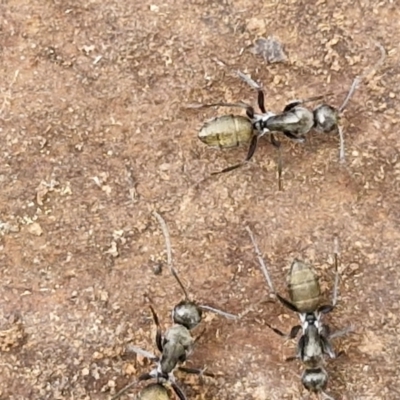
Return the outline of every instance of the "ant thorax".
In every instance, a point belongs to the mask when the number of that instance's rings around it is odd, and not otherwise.
[[[163,349],[161,358],[158,366],[158,370],[164,373],[171,373],[175,369],[177,364],[186,360],[187,356],[191,353],[194,341],[188,329],[182,325],[178,324],[175,324],[166,331],[163,340]]]
[[[254,116],[252,119],[252,124],[255,130],[258,132],[259,136],[262,136],[266,134],[266,133],[270,133],[270,131],[267,127],[267,120],[272,117],[277,115],[271,112],[265,112],[267,113],[259,114],[254,114]]]

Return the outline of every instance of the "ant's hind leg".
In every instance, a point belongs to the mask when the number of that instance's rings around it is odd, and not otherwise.
[[[170,382],[171,384],[171,386],[177,396],[180,400],[187,400],[187,399],[186,395],[185,395],[180,387],[174,382]]]

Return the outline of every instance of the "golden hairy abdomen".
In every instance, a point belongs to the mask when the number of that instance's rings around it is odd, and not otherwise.
[[[253,129],[251,121],[247,118],[242,116],[228,115],[223,115],[225,116],[218,117],[206,122],[201,129],[198,136],[201,141],[209,146],[214,147],[223,148],[236,147],[249,142],[253,134]]]
[[[296,260],[292,265],[288,280],[288,286],[290,298],[293,304],[302,312],[310,312],[315,311],[319,304],[321,294],[319,282],[317,277],[310,266],[300,261]]]

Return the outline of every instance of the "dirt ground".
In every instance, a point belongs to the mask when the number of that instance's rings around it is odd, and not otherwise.
[[[400,169],[398,129],[400,10],[397,0],[239,1],[180,0],[154,3],[147,1],[73,1],[3,0],[0,5],[0,181],[1,308],[0,313],[0,399],[106,399],[152,366],[145,359],[137,359],[128,348],[134,344],[156,353],[149,303],[158,311],[164,330],[170,325],[170,311],[183,295],[166,267],[164,239],[152,211],[162,214],[170,228],[175,266],[191,294],[200,302],[238,314],[253,304],[255,309],[236,322],[208,313],[197,332],[206,329],[188,363],[219,375],[216,379],[176,374],[189,399],[307,399],[300,385],[301,364],[283,360],[294,353],[295,342],[282,340],[265,326],[265,321],[289,332],[298,317],[275,302],[258,303],[269,295],[245,227],[252,227],[278,290],[285,294],[285,275],[294,256],[311,261],[320,277],[328,301],[333,282],[333,237],[339,237],[341,282],[338,308],[325,319],[336,329],[354,325],[354,333],[335,342],[335,348],[346,354],[327,363],[330,379],[328,392],[336,399],[399,399],[400,217]],[[228,110],[188,110],[183,107],[193,102],[240,101],[256,104],[256,92],[229,71],[240,68],[264,86],[268,109],[278,112],[288,100],[334,91],[331,103],[339,106],[356,75],[366,75],[345,112],[346,164],[338,163],[338,136],[311,133],[305,145],[283,139],[284,191],[277,191],[276,168],[277,152],[267,140],[262,140],[252,163],[234,172],[211,177],[209,173],[244,159],[246,147],[221,151],[205,147],[196,136],[204,121]],[[287,62],[270,64],[250,50],[256,39],[273,35],[281,41],[288,57]],[[378,41],[388,54],[379,70],[369,70],[381,57]],[[121,398],[134,398],[137,387]],[[160,276],[153,272],[160,265],[164,267]]]

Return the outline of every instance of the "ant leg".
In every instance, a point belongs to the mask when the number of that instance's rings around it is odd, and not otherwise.
[[[303,100],[294,100],[288,103],[285,107],[283,111],[285,112],[290,110],[299,105],[302,104],[309,102],[311,102],[323,99],[325,97],[330,96],[334,93],[330,92],[328,94],[311,97]]]
[[[212,174],[210,175],[217,175],[223,173],[229,172],[238,168],[244,165],[243,161],[242,163],[237,164],[226,168],[220,171],[210,173]]]
[[[258,104],[260,109],[262,113],[266,113],[267,112],[265,108],[265,105],[264,98],[265,100],[264,93],[260,88],[258,91]]]
[[[151,353],[138,347],[133,345],[129,345],[127,348],[127,352],[132,352],[136,354],[138,354],[151,360],[156,362],[159,361],[159,357],[158,357]]]
[[[203,329],[201,333],[194,339],[193,344],[194,346],[198,341],[202,336],[203,336],[206,331],[206,329]]]
[[[299,309],[293,304],[278,294],[276,294],[276,295],[278,299],[284,306],[293,311],[297,313],[300,313]]]
[[[335,263],[335,280],[333,294],[332,304],[335,308],[337,301],[337,297],[339,281],[338,261],[338,258],[337,251],[334,255]]]
[[[331,344],[325,336],[321,335],[320,338],[322,346],[323,352],[324,354],[328,355],[332,359],[337,357],[335,352]]]
[[[339,140],[339,161],[342,163],[346,162],[345,161],[345,148],[344,139],[343,128],[340,126],[338,126]]]
[[[282,172],[283,166],[282,157],[282,153],[280,145],[280,142],[277,143],[279,143],[278,150],[278,164],[277,162],[278,170],[278,190],[281,191],[283,190],[282,179]]]
[[[139,381],[135,381],[133,382],[132,382],[126,386],[114,395],[111,399],[112,400],[116,400],[118,398],[127,391],[131,388],[137,384],[138,384]]]
[[[326,393],[327,392],[321,391],[321,392],[322,396],[323,394],[323,399],[326,400],[336,400],[331,396]]]
[[[185,395],[180,387],[174,382],[170,382],[172,388],[180,400],[187,400],[187,399],[186,395]]]
[[[136,385],[141,381],[143,381],[151,379],[155,377],[154,374],[150,373],[146,373],[144,374],[143,374],[136,380],[127,385],[112,397],[111,400],[115,400],[131,388]]]
[[[215,175],[228,172],[238,168],[242,166],[252,158],[256,150],[258,142],[258,135],[254,135],[250,144],[249,150],[245,160],[244,161],[240,163],[226,168],[220,171],[211,173],[211,175]]]
[[[265,324],[277,334],[282,337],[290,339],[294,339],[297,335],[301,328],[301,326],[299,325],[292,327],[292,328],[289,334],[286,334],[281,331],[278,329],[273,327],[267,323]]]
[[[283,131],[283,134],[287,137],[292,140],[300,143],[304,143],[306,139],[305,138],[304,136],[297,136],[288,131]]]
[[[156,344],[158,349],[161,353],[163,352],[162,337],[161,332],[161,328],[158,317],[155,311],[151,305],[150,306],[151,312],[157,329],[156,334]]]
[[[278,329],[273,327],[267,323],[265,324],[277,334],[282,337],[286,338],[289,335],[287,335]]]
[[[320,313],[325,314],[327,314],[331,312],[336,307],[333,305],[323,305],[319,307],[317,311]]]
[[[237,103],[233,103],[217,102],[219,103],[201,104],[197,103],[193,104],[189,104],[183,108],[190,109],[197,109],[215,107],[234,107],[248,109],[246,108],[252,107],[247,104],[242,102]]]
[[[215,377],[215,375],[211,373],[207,373],[204,369],[191,368],[179,366],[178,369],[183,372],[190,374],[200,375],[212,377]]]
[[[301,100],[294,100],[290,102],[284,107],[283,112],[286,112],[303,103],[302,102]]]
[[[275,294],[275,290],[268,270],[264,261],[260,250],[256,241],[253,233],[251,229],[247,226],[245,228],[248,232],[252,243],[254,248],[255,253],[258,259],[259,265],[268,285],[271,291],[271,292]]]
[[[250,161],[254,154],[256,150],[258,143],[259,135],[254,135],[252,138],[249,148],[248,153],[246,157],[245,162],[246,162]]]
[[[140,375],[138,379],[138,381],[144,381],[155,378],[155,375],[151,373],[145,373],[141,375]]]
[[[255,113],[254,108],[251,106],[247,106],[246,109],[246,114],[250,119],[254,119]]]
[[[321,335],[327,337],[325,338],[330,338],[331,332],[330,326],[323,324],[325,325],[322,325],[320,329],[320,333]]]
[[[271,142],[274,147],[279,148],[281,146],[281,142],[277,140],[273,134],[270,134],[270,136]]]
[[[297,335],[298,333],[301,329],[301,325],[297,325],[297,326],[292,327],[291,331],[289,335],[290,340],[291,339],[294,339]]]
[[[278,149],[278,164],[277,162],[278,170],[278,190],[281,191],[283,190],[282,183],[282,161],[281,146],[281,142],[277,140],[273,134],[271,132],[270,137],[270,138],[272,145]]]
[[[354,331],[354,327],[351,325],[346,328],[336,331],[332,333],[328,332],[330,333],[328,335],[324,335],[326,336],[330,339],[333,339],[339,337],[344,336]]]

